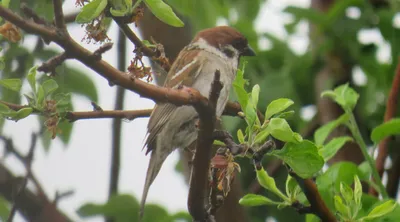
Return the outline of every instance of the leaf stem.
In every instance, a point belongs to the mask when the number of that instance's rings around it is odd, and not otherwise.
[[[362,137],[359,129],[355,119],[354,115],[351,110],[346,110],[346,111],[349,115],[349,128],[355,140],[359,145],[362,153],[364,157],[367,161],[370,166],[373,179],[374,179],[380,194],[381,194],[384,199],[385,199],[389,198],[385,188],[380,177],[376,168],[375,162],[371,156],[369,154],[367,150],[367,147]]]

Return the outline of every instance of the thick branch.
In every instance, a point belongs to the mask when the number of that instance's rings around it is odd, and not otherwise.
[[[400,87],[400,58],[399,56],[395,75],[392,83],[392,87],[390,91],[386,105],[386,110],[384,118],[384,122],[386,122],[393,118],[396,112],[396,108],[397,106]],[[382,177],[384,170],[385,161],[387,157],[388,153],[388,146],[390,138],[386,138],[380,142],[379,145],[378,150],[378,154],[376,160],[376,166],[380,177],[383,178]],[[372,188],[374,187],[370,187],[369,193],[374,195],[378,195],[378,193]]]
[[[0,16],[26,31],[32,33],[39,35],[44,36],[60,45],[66,52],[68,54],[80,61],[87,66],[108,80],[108,81],[139,94],[143,97],[151,99],[158,102],[169,102],[178,105],[193,105],[202,103],[207,104],[207,99],[200,94],[197,90],[183,90],[160,87],[152,85],[138,79],[133,78],[125,73],[118,70],[113,67],[108,63],[103,60],[97,60],[93,59],[93,53],[84,48],[72,39],[66,36],[61,34],[55,30],[47,28],[25,20],[8,9],[0,6]]]
[[[205,189],[208,179],[208,173],[211,155],[211,150],[213,142],[213,132],[215,128],[216,121],[216,117],[215,113],[216,105],[222,85],[220,81],[220,72],[217,70],[214,77],[210,94],[209,103],[204,106],[199,105],[195,106],[196,110],[199,115],[199,130],[196,145],[196,152],[194,158],[190,182],[188,200],[188,209],[193,218],[193,221],[203,222],[208,220],[209,216],[204,205],[204,201],[206,197],[206,193]]]

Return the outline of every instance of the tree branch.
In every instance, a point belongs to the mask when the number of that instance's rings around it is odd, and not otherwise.
[[[322,199],[315,184],[312,180],[313,179],[304,179],[299,177],[298,175],[291,171],[289,171],[289,173],[297,182],[303,191],[308,200],[310,204],[311,211],[321,218],[321,220],[325,222],[336,222],[337,220],[333,213],[331,212]]]
[[[63,30],[66,30],[66,28],[63,11],[62,8],[62,1],[60,0],[53,0],[54,19],[55,26]]]
[[[34,23],[30,21],[27,21],[6,8],[0,6],[0,16],[22,29],[28,32],[36,34],[55,42],[59,45],[72,57],[78,60],[111,82],[131,91],[135,92],[146,98],[149,98],[157,102],[168,102],[177,105],[184,105],[207,104],[208,100],[204,97],[195,89],[187,90],[174,89],[155,86],[153,85],[132,77],[123,72],[119,71],[103,60],[97,60],[93,59],[93,53],[92,53],[80,45],[72,39],[60,33],[55,29],[51,29]]]
[[[14,195],[16,187],[20,187],[21,178],[15,176],[2,164],[0,164],[0,194],[6,199],[10,202],[14,202],[18,208],[18,210],[24,218],[28,221],[55,222],[62,222],[73,221],[56,209],[43,195],[39,194],[37,195],[25,188],[21,192],[16,199]]]
[[[77,16],[79,13],[80,12],[74,12],[69,14],[68,14],[64,16],[64,19],[65,23],[71,23],[75,22],[75,20]]]
[[[118,187],[120,168],[121,135],[122,127],[122,119],[113,119],[112,128],[112,143],[111,147],[112,149],[111,162],[110,177],[110,181],[108,197],[110,199],[114,195],[118,193]],[[126,68],[126,38],[123,32],[120,30],[118,40],[118,66],[119,70],[124,71]],[[122,110],[125,96],[125,92],[124,88],[118,87],[116,94],[115,110]],[[107,221],[111,222],[113,221],[110,217]]]
[[[194,158],[190,182],[188,200],[188,209],[193,218],[193,221],[208,221],[210,218],[204,205],[204,201],[206,197],[206,193],[205,189],[208,179],[208,173],[210,161],[212,144],[213,144],[213,132],[215,128],[216,120],[215,110],[220,91],[221,91],[222,87],[220,80],[220,72],[217,70],[214,77],[209,98],[209,103],[194,106],[199,115],[199,126],[198,137],[196,143],[196,152]]]
[[[386,111],[384,117],[384,122],[386,122],[393,118],[395,116],[398,100],[398,96],[400,89],[400,58],[399,56],[395,75],[394,76],[391,89],[389,93],[388,99],[386,105]],[[379,143],[378,150],[378,154],[376,160],[376,167],[380,177],[382,178],[382,174],[383,176],[385,162],[388,154],[388,146],[390,139],[389,137],[383,140]],[[371,186],[369,190],[369,193],[376,196],[378,195],[378,192]]]

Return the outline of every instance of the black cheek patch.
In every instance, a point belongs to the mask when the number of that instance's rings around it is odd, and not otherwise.
[[[233,58],[235,54],[236,53],[232,50],[228,48],[225,48],[221,51],[229,58]]]

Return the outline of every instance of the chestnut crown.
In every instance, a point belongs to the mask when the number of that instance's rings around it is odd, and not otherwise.
[[[245,36],[235,29],[231,27],[227,26],[220,26],[212,28],[205,29],[201,31],[197,34],[193,40],[193,43],[197,41],[201,38],[205,40],[208,44],[216,48],[221,49],[229,58],[232,53],[224,49],[230,49],[225,46],[231,46],[239,52],[239,56],[253,56],[256,54],[249,45],[247,40]]]

